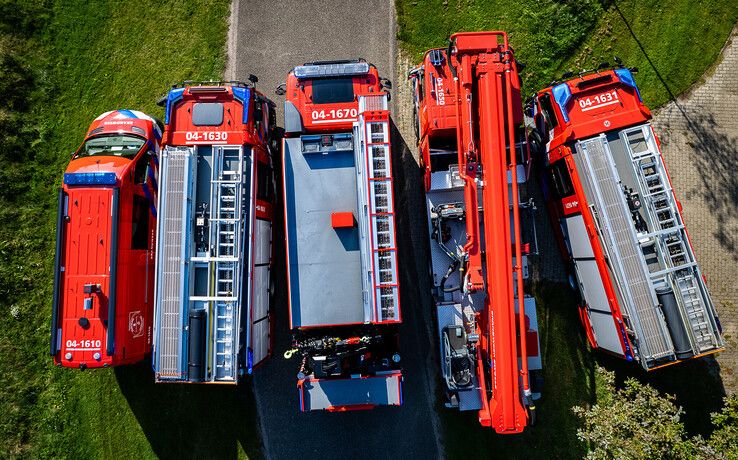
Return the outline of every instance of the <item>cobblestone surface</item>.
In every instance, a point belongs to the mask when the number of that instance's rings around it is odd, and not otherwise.
[[[738,283],[735,278],[738,271],[738,137],[738,28],[735,28],[723,51],[721,60],[704,82],[695,86],[691,91],[665,106],[654,116],[654,126],[662,144],[662,150],[676,194],[683,206],[683,214],[698,261],[705,275],[719,314],[726,342],[726,350],[718,356],[723,384],[728,392],[738,392]]]

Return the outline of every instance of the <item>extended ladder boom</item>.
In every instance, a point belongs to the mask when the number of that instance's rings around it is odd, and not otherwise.
[[[504,32],[481,34],[457,34],[452,36],[450,50],[456,55],[457,67],[451,66],[459,98],[457,106],[457,133],[460,176],[466,181],[465,202],[467,210],[479,209],[477,183],[481,180],[485,259],[484,268],[479,250],[480,230],[476,212],[467,212],[467,243],[468,267],[465,288],[474,291],[486,286],[485,308],[478,322],[482,352],[477,354],[477,372],[481,387],[491,389],[491,399],[484,398],[478,418],[484,426],[493,426],[499,432],[520,432],[526,423],[527,414],[520,395],[520,378],[526,400],[530,395],[527,372],[527,359],[520,359],[522,370],[518,365],[518,356],[527,357],[525,335],[516,333],[516,301],[520,331],[526,331],[523,289],[522,256],[518,210],[517,169],[515,154],[515,136],[514,103],[519,102],[519,83],[514,59]],[[489,382],[485,382],[485,370],[489,367]],[[480,283],[479,277],[483,272],[485,284]],[[486,366],[489,361],[495,362],[493,366]]]

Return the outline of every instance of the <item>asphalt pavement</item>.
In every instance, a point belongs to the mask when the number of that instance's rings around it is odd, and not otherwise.
[[[404,404],[400,407],[381,407],[373,410],[343,413],[312,412],[300,413],[296,384],[297,358],[288,361],[281,356],[290,345],[284,261],[283,224],[279,219],[274,233],[275,251],[274,265],[275,291],[275,346],[271,359],[254,371],[253,386],[265,457],[273,459],[308,457],[333,458],[435,458],[442,456],[439,437],[436,356],[431,314],[426,259],[427,237],[423,226],[425,211],[417,164],[399,132],[395,130],[393,137],[394,165],[398,213],[398,232],[401,296],[404,323],[401,328],[401,350],[404,366]],[[250,73],[260,78],[256,87],[277,103],[278,125],[282,125],[283,96],[276,96],[273,90],[284,81],[289,70],[305,62],[317,60],[363,58],[376,65],[381,75],[395,81],[395,28],[392,1],[371,0],[355,2],[333,0],[237,1],[233,5],[228,49],[229,59],[226,78],[245,80]]]

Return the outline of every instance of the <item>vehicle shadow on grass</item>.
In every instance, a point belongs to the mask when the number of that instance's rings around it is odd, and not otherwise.
[[[261,442],[257,428],[253,394],[249,383],[236,386],[217,385],[155,384],[149,361],[135,365],[116,368],[115,375],[122,392],[156,455],[160,458],[238,458],[240,450],[250,458],[261,458]]]
[[[522,434],[509,436],[496,434],[493,429],[480,426],[475,412],[459,412],[449,409],[444,411],[442,416],[447,442],[446,452],[449,459],[488,458],[581,458],[585,453],[575,434],[581,424],[571,409],[575,405],[585,406],[595,402],[595,366],[579,323],[574,293],[564,284],[538,280],[532,289],[538,304],[538,319],[544,379],[541,399],[536,402],[537,418],[535,425],[527,427]]]

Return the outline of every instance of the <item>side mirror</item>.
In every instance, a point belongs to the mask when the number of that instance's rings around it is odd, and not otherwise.
[[[629,69],[632,73],[636,73],[638,72],[638,68],[636,67],[632,67]]]
[[[168,94],[166,94],[156,101],[157,106],[164,107],[168,98]]]
[[[286,83],[281,83],[283,84],[278,85],[276,89],[275,90],[275,94],[281,96],[285,94],[286,94]]]
[[[597,68],[597,70],[602,70],[607,68],[611,66],[610,65],[609,62],[602,62]]]
[[[258,81],[258,77],[252,74],[249,74],[248,79],[251,83],[255,85]]]
[[[385,78],[380,78],[380,82],[381,86],[385,89],[392,89],[392,83],[389,79]]]

